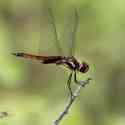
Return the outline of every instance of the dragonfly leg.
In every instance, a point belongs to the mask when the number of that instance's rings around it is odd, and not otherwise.
[[[75,70],[74,76],[74,80],[76,84],[80,84],[78,80],[77,79],[76,72]]]
[[[82,85],[83,87],[89,82],[82,81],[78,81],[77,79],[76,72],[75,70],[74,77],[74,82],[79,85]],[[92,80],[90,78],[87,80]]]
[[[68,78],[67,85],[70,93],[71,99],[73,95],[71,87],[71,81],[73,72],[71,72]]]
[[[75,70],[74,77],[74,82],[79,85],[80,85],[82,84],[80,83],[84,81],[79,81],[78,82],[76,72]]]

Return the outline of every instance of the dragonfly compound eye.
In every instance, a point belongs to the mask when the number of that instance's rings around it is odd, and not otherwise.
[[[89,65],[87,63],[83,62],[84,63],[80,64],[79,69],[80,72],[85,73],[89,70]]]

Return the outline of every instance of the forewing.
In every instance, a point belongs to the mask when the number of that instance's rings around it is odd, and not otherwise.
[[[76,36],[76,33],[78,28],[79,18],[78,13],[76,8],[72,8],[74,9],[70,10],[70,14],[69,14],[67,19],[65,20],[67,20],[65,25],[64,28],[63,35],[62,36],[62,40],[65,45],[65,55],[69,56],[73,56],[75,51]]]
[[[57,49],[58,52],[62,55],[63,55],[63,53],[62,49],[60,45],[59,36],[58,38],[58,33],[55,21],[55,18],[52,11],[52,8],[49,7],[48,9],[49,19],[51,26],[51,30],[53,34],[54,38],[55,45]]]
[[[49,55],[53,55],[57,56],[59,55],[63,55],[62,48],[60,46],[59,38],[58,36],[57,25],[55,17],[55,13],[54,15],[53,11],[51,7],[47,7],[45,8],[44,9],[44,16],[42,17],[46,17],[41,19],[44,20],[44,23],[40,24],[44,26],[41,26],[41,28],[44,27],[44,29],[42,33],[41,31],[41,35],[40,38],[41,36],[40,45],[41,49],[40,48],[40,53],[42,54],[44,52],[44,53],[48,53]],[[43,49],[42,46],[46,48]],[[43,51],[41,51],[41,50],[45,50]]]

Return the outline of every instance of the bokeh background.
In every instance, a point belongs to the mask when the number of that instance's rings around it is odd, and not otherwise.
[[[90,66],[89,72],[85,74],[78,73],[78,79],[85,79],[89,77],[93,79],[89,85],[82,89],[79,97],[73,105],[69,113],[62,122],[61,125],[125,125],[125,67],[125,13],[125,1],[121,0],[93,0],[52,0],[48,1],[38,0],[5,0],[1,0],[0,3],[0,112],[8,112],[8,116],[0,119],[0,125],[47,125],[52,124],[52,122],[59,114],[63,109],[68,97],[68,91],[66,87],[66,82],[70,73],[67,69],[53,65],[42,65],[41,63],[33,61],[33,62],[27,60],[14,57],[11,53],[19,51],[24,52],[29,52],[34,54],[53,55],[60,55],[53,36],[53,30],[50,24],[51,20],[48,16],[47,7],[51,6],[55,20],[59,37],[60,37],[61,45],[65,54],[69,54],[66,52],[71,48],[68,43],[68,34],[73,23],[72,12],[73,8],[77,8],[79,15],[79,24],[76,36],[75,51],[75,56],[80,60],[87,61]]]

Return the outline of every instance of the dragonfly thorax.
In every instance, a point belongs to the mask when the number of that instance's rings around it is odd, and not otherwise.
[[[55,64],[60,64],[65,66],[71,70],[77,71],[76,70],[82,73],[86,73],[88,71],[89,67],[87,63],[83,62],[84,63],[80,63],[73,57],[64,57],[60,60],[56,62],[58,63]]]

